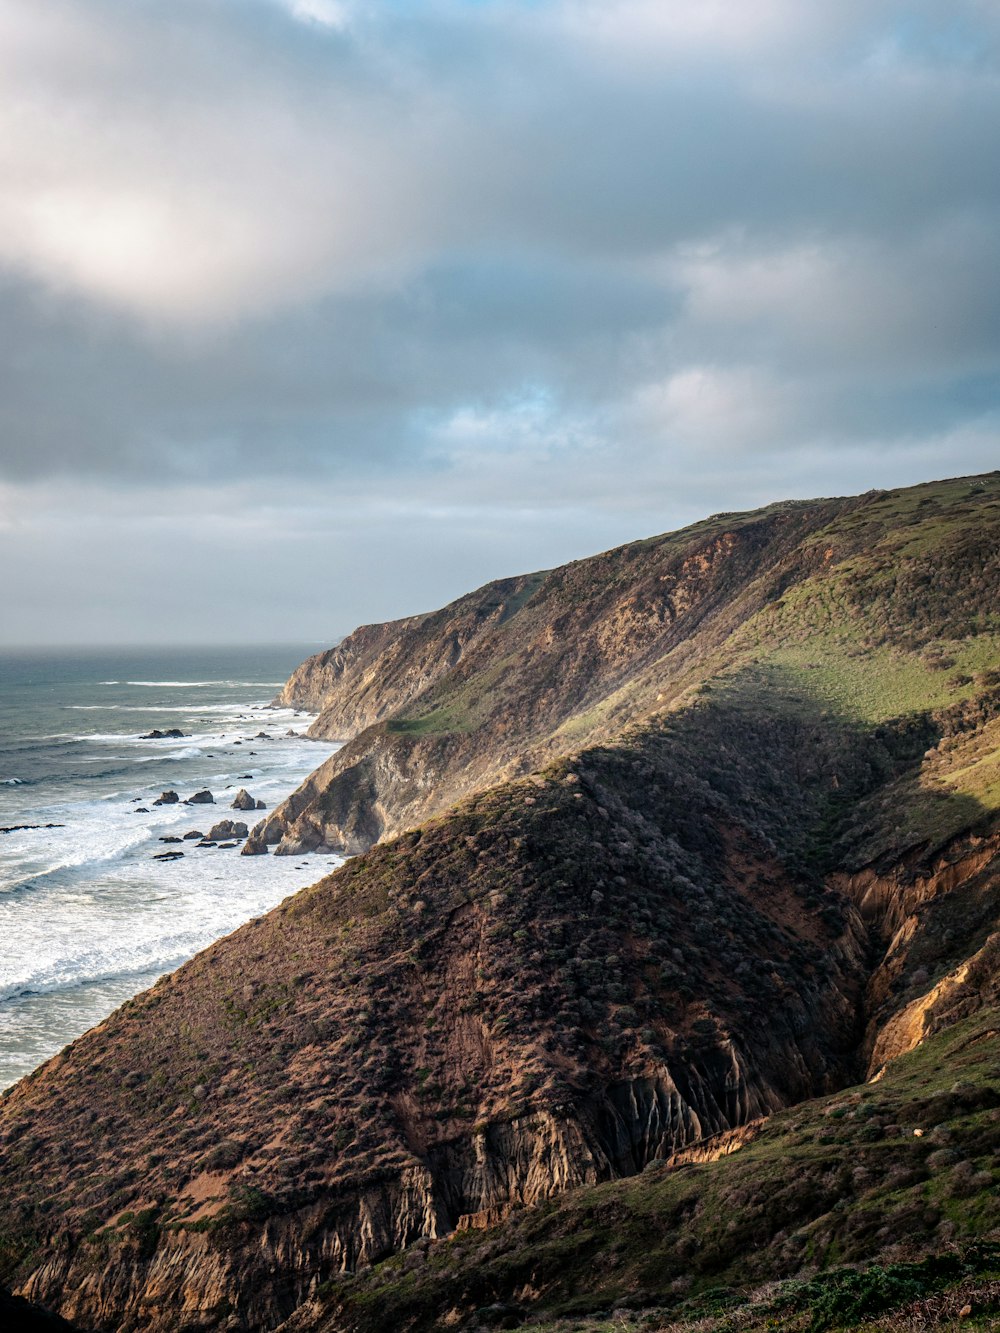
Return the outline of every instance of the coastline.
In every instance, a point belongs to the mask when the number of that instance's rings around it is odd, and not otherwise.
[[[303,858],[240,858],[241,837],[200,838],[224,820],[251,830],[264,811],[230,808],[241,788],[271,809],[335,748],[302,735],[312,715],[274,705],[279,680],[269,652],[255,670],[214,650],[193,651],[187,663],[176,653],[118,660],[112,655],[83,654],[75,671],[72,656],[37,657],[37,665],[10,678],[24,658],[5,657],[4,708],[9,738],[0,757],[0,827],[12,829],[0,837],[0,929],[6,945],[0,961],[0,1088],[7,1087],[193,954],[312,881]],[[185,804],[183,799],[211,790],[214,803]],[[177,802],[156,804],[163,792],[177,792]],[[8,725],[17,704],[19,731]]]

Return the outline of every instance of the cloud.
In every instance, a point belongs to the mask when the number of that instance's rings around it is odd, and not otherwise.
[[[1000,19],[982,0],[901,6],[891,0],[683,4],[676,0],[397,0],[89,0],[0,0],[0,476],[12,489],[0,518],[4,560],[28,588],[17,615],[61,601],[59,549],[72,547],[102,587],[128,544],[146,552],[136,568],[172,599],[177,569],[236,571],[250,550],[275,600],[310,560],[333,572],[343,630],[365,598],[375,611],[433,602],[460,581],[555,560],[717,510],[797,492],[842,491],[985,467],[996,452],[1000,287],[994,253],[1000,210]],[[139,571],[118,574],[118,619],[141,599]]]

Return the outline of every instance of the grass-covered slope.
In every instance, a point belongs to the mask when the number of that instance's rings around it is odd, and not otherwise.
[[[1000,652],[1000,473],[841,500],[776,505],[754,513],[721,515],[689,528],[533,576],[492,584],[431,615],[359,630],[336,649],[304,664],[285,688],[283,699],[323,709],[315,734],[354,738],[261,825],[249,851],[276,843],[283,852],[335,846],[355,851],[444,809],[465,794],[617,735],[625,727],[687,699],[691,691],[737,671],[781,672],[788,695],[862,725],[945,707],[978,695]],[[993,770],[952,771],[955,788],[997,801],[1000,788]]]
[[[856,1061],[866,960],[857,913],[804,867],[815,807],[807,788],[789,800],[779,777],[804,734],[706,705],[657,729],[473,799],[454,814],[370,852],[217,945],[122,1010],[12,1092],[0,1109],[0,1249],[6,1274],[84,1324],[117,1329],[125,1317],[169,1328],[170,1302],[197,1295],[203,1319],[231,1306],[252,1327],[267,1326],[304,1298],[313,1280],[455,1227],[463,1216],[485,1220],[574,1184],[638,1170],[648,1161],[850,1077]],[[761,753],[771,754],[770,780],[761,785]],[[183,1277],[197,1260],[202,1279]]]

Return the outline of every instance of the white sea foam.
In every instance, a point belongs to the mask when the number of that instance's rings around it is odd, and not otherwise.
[[[71,711],[107,711],[134,712],[148,715],[152,711],[159,713],[231,713],[239,707],[244,711],[255,711],[270,716],[287,714],[301,717],[299,710],[280,708],[273,708],[268,704],[239,705],[231,702],[213,704],[201,703],[194,705],[189,703],[179,704],[159,704],[155,705],[143,704],[68,704],[61,707]]]
[[[255,688],[265,689],[270,688],[281,689],[285,682],[251,682],[229,679],[188,681],[167,680],[163,681],[133,680],[123,681],[103,681],[99,683],[106,686],[120,686],[158,688],[206,688],[213,687],[250,689]]]
[[[281,734],[290,727],[299,731],[307,720],[299,710],[269,707],[267,682],[248,686],[235,678],[202,684],[186,703],[138,705],[112,697],[106,706],[68,700],[63,708],[101,714],[95,733],[75,732],[31,738],[25,752],[45,756],[11,762],[41,764],[41,769],[2,779],[7,792],[4,824],[61,824],[62,828],[25,830],[3,837],[0,878],[0,1088],[27,1072],[135,992],[198,950],[330,870],[330,860],[266,856],[241,859],[238,849],[196,848],[191,841],[173,844],[159,841],[230,818],[254,825],[263,813],[230,811],[234,791],[244,785],[271,810],[329,755],[333,745]],[[215,793],[215,806],[153,805],[162,789],[176,789],[182,798],[207,787]],[[144,742],[138,733],[162,726],[159,716],[170,716],[186,736]],[[148,687],[197,689],[193,682],[141,681]],[[160,862],[153,858],[171,849],[185,852],[182,859]],[[128,727],[133,713],[143,715],[126,735],[112,728]],[[225,701],[231,687],[241,684],[245,694]],[[257,740],[256,731],[265,730],[272,739]]]
[[[0,966],[0,998],[169,965],[326,872],[327,862],[310,862],[306,873],[295,858],[240,858],[238,852],[158,841],[197,828],[205,832],[221,818],[235,818],[252,826],[264,812],[231,812],[231,798],[245,781],[270,809],[311,769],[316,757],[312,744],[287,740],[243,767],[234,756],[222,756],[215,769],[172,784],[184,794],[209,785],[217,797],[214,806],[152,805],[165,783],[161,780],[92,800],[52,802],[36,810],[30,822],[62,824],[59,828],[19,831],[4,837],[4,869],[0,881],[0,936],[6,943]],[[152,858],[167,850],[183,850],[184,860],[159,863]],[[190,746],[182,757],[190,762],[202,754]]]

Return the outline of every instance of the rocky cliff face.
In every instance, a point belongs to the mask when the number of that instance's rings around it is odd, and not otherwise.
[[[682,533],[639,543],[549,572],[491,584],[434,614],[356,631],[335,650],[309,660],[292,676],[279,699],[286,704],[321,710],[309,734],[350,741],[256,828],[247,855],[276,844],[279,853],[333,850],[354,853],[448,808],[465,795],[508,777],[526,773],[595,739],[607,737],[701,678],[708,657],[742,621],[824,561],[812,537],[859,502],[832,501],[808,505],[781,505],[754,515],[729,515]]]
[[[347,738],[388,717],[394,716],[455,669],[471,648],[500,629],[532,596],[547,576],[543,573],[497,581],[437,612],[357,629],[334,648],[309,659],[291,676],[278,698],[282,704],[320,713],[310,732],[318,737],[337,740]]]
[[[22,1082],[0,1103],[0,1277],[91,1330],[273,1329],[336,1275],[455,1231],[473,1233],[569,1188],[637,1174],[652,1162],[711,1160],[719,1137],[864,1076],[926,1035],[996,1000],[998,822],[1000,547],[981,538],[1000,527],[1000,479],[726,518],[676,538],[631,548],[467,599],[468,606],[366,632],[306,672],[296,689],[326,690],[328,726],[365,728],[291,802],[272,835],[310,845],[369,846],[356,860],[206,951]],[[387,832],[438,808],[470,788],[455,808],[393,838]],[[384,668],[388,709],[379,716],[378,681]],[[363,682],[352,706],[343,681]],[[461,620],[454,653],[441,648]]]
[[[246,852],[359,851],[447,809],[475,790],[535,770],[559,756],[611,739],[629,724],[679,705],[715,678],[763,664],[783,671],[787,687],[836,712],[845,707],[870,723],[976,697],[976,672],[991,661],[994,609],[1000,596],[1000,483],[995,475],[843,500],[780,505],[748,515],[723,515],[675,534],[628,546],[551,571],[492,584],[436,613],[357,631],[332,652],[310,660],[289,680],[281,700],[321,710],[311,734],[349,742],[255,829]],[[968,668],[946,675],[947,644],[964,644]]]

